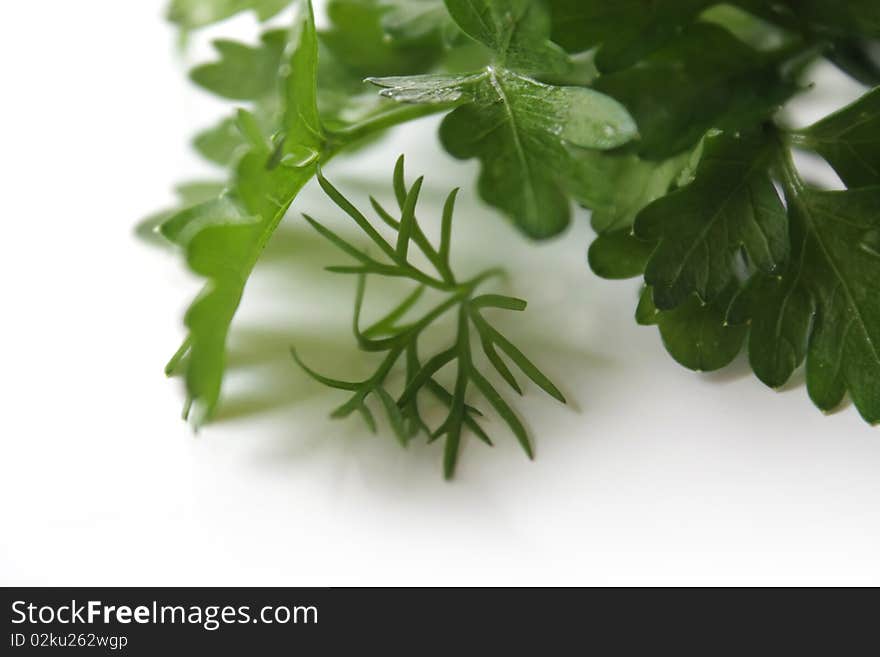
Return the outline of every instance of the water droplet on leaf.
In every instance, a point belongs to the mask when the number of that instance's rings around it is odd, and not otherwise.
[[[307,167],[317,161],[319,157],[319,153],[312,149],[301,146],[294,146],[291,151],[283,156],[281,160],[281,165],[290,168],[298,169]]]

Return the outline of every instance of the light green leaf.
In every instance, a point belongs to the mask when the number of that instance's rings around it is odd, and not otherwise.
[[[330,27],[320,33],[322,45],[326,47],[337,61],[361,78],[372,76],[405,75],[429,71],[444,53],[442,42],[438,36],[427,34],[420,38],[399,39],[384,29],[383,20],[387,8],[377,0],[330,0],[327,7]]]
[[[272,30],[264,33],[261,37],[261,44],[256,47],[228,40],[218,40],[212,43],[220,56],[218,61],[198,66],[190,72],[190,77],[194,83],[211,92],[225,98],[236,100],[258,100],[277,91],[279,70],[288,38],[287,30]]]
[[[184,211],[208,201],[217,199],[225,189],[225,183],[213,181],[194,181],[180,184],[175,187],[175,191],[178,201],[173,209],[161,211],[142,220],[136,227],[136,235],[143,240],[157,245],[168,246],[168,240],[161,235],[161,227],[172,217]]]
[[[381,87],[380,95],[398,102],[409,103],[436,104],[453,104],[463,100],[471,100],[475,89],[486,79],[486,73],[462,74],[447,75],[441,74],[410,76],[373,77],[366,78],[366,81]]]
[[[193,145],[197,152],[209,161],[222,166],[227,166],[232,164],[247,151],[247,144],[240,131],[234,118],[227,118],[215,126],[199,133],[193,140]]]
[[[446,9],[443,0],[380,0],[380,5],[385,11],[382,16],[381,24],[384,31],[394,39],[401,41],[409,41],[422,39],[433,36],[446,34],[454,25]]]
[[[267,147],[253,147],[238,163],[230,195],[205,207],[202,211],[171,219],[162,230],[184,246],[188,263],[193,270],[209,279],[209,283],[187,312],[185,322],[189,330],[187,341],[189,356],[185,373],[188,392],[196,410],[195,423],[199,424],[210,417],[218,402],[225,365],[225,345],[229,326],[238,306],[247,280],[266,243],[300,189],[314,174],[315,167],[292,170],[283,167],[267,169],[272,154]],[[317,40],[310,3],[305,2],[292,43],[288,74],[282,80],[286,102],[284,125],[288,145],[322,147],[322,135],[317,111],[315,82],[317,50]]]
[[[265,21],[279,13],[295,0],[172,0],[167,13],[168,20],[178,25],[183,29],[188,30],[196,29],[225,19],[245,11],[254,11],[261,21]]]

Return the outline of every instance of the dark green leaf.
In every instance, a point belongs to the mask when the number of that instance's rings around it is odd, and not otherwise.
[[[780,2],[764,3],[759,0],[747,0],[744,4],[750,9],[758,11],[769,11],[771,15],[787,26],[796,27],[807,33],[833,37],[852,37],[875,38],[880,37],[880,5],[874,0],[840,0],[832,3],[827,0],[784,0]]]
[[[684,26],[692,22],[702,10],[714,3],[710,0],[613,0],[547,0],[552,16],[552,35],[554,40],[571,52],[578,52],[601,46],[596,59],[597,64],[601,70],[612,71],[629,67],[678,36]]]
[[[631,154],[597,152],[583,159],[585,171],[581,188],[572,187],[572,194],[587,207],[592,210],[591,225],[599,233],[613,232],[631,228],[637,214],[647,205],[666,194],[693,161],[698,161],[702,150],[698,148],[696,153],[687,153],[659,162],[642,160]]]
[[[843,181],[850,187],[866,186],[880,183],[880,87],[869,92],[853,103],[794,135],[795,142],[821,154],[834,168]]]
[[[626,143],[636,135],[636,127],[626,110],[613,99],[586,88],[550,86],[503,69],[491,69],[480,73],[458,76],[436,75],[375,79],[370,81],[385,88],[382,93],[401,102],[437,103],[465,103],[446,117],[441,127],[441,140],[451,154],[461,159],[480,158],[483,164],[479,185],[482,196],[491,204],[504,210],[530,236],[540,238],[552,236],[566,227],[570,216],[569,187],[577,183],[572,179],[580,174],[581,148],[610,149]]]
[[[877,51],[876,43],[854,39],[840,39],[833,42],[826,53],[826,58],[843,71],[864,85],[871,87],[880,86],[880,55]]]
[[[787,220],[784,207],[767,172],[775,152],[760,138],[728,136],[723,134],[708,138],[694,182],[650,204],[638,216],[635,223],[635,235],[643,240],[659,242],[647,265],[645,279],[654,289],[654,302],[662,309],[670,309],[682,303],[694,292],[703,300],[711,301],[728,287],[734,279],[740,251],[745,248],[752,264],[762,271],[773,273],[784,264],[788,254]]]
[[[795,85],[784,80],[779,72],[780,64],[775,55],[759,53],[714,24],[695,24],[665,48],[651,55],[636,67],[600,77],[595,84],[596,89],[621,101],[633,115],[641,133],[640,154],[650,159],[664,159],[691,149],[712,128],[732,131],[750,128],[772,115],[797,89]]]
[[[731,308],[730,321],[751,320],[749,344],[750,360],[757,375],[767,384],[776,387],[786,382],[794,370],[806,358],[808,391],[815,404],[827,412],[838,406],[848,390],[860,414],[870,423],[880,423],[880,297],[877,293],[880,269],[880,187],[876,186],[840,192],[825,192],[791,185],[788,190],[793,246],[791,265],[778,277],[757,276]]]
[[[696,371],[712,371],[720,369],[734,360],[741,350],[747,331],[746,327],[727,325],[726,320],[726,311],[736,287],[731,286],[711,303],[705,304],[694,295],[673,310],[664,311],[657,309],[653,302],[650,288],[644,289],[636,315],[637,321],[644,325],[656,324],[659,328],[664,345],[672,357],[683,366]]]
[[[647,263],[655,247],[653,243],[643,241],[632,235],[630,228],[600,234],[592,243],[588,252],[588,262],[593,272],[600,277],[613,280],[632,278],[643,274]]]
[[[459,159],[479,158],[483,164],[479,182],[480,193],[490,204],[503,210],[528,235],[535,238],[546,238],[557,234],[567,226],[570,216],[569,188],[577,183],[571,180],[579,175],[578,148],[610,149],[626,143],[636,135],[636,127],[628,113],[619,103],[590,89],[575,87],[552,87],[503,70],[489,71],[474,92],[474,102],[462,106],[452,112],[441,125],[441,141],[451,154]]]

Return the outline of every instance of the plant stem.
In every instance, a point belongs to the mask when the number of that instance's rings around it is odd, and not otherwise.
[[[356,123],[334,130],[328,130],[328,142],[332,145],[346,145],[369,136],[386,129],[420,118],[445,111],[452,107],[448,104],[403,105],[396,104],[387,110]]]
[[[794,200],[804,188],[805,184],[798,171],[795,162],[794,162],[790,139],[787,134],[776,128],[776,137],[778,148],[778,163],[781,176],[786,195],[790,201]]]

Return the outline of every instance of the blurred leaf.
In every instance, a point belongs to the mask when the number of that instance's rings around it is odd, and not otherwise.
[[[171,0],[167,14],[168,20],[187,30],[197,29],[226,19],[236,14],[246,11],[253,11],[261,21],[267,20],[280,12],[295,1],[293,0]]]
[[[336,60],[362,79],[368,76],[406,75],[428,71],[436,64],[443,52],[443,46],[439,38],[434,38],[429,34],[414,40],[411,35],[404,39],[397,38],[386,32],[383,26],[383,19],[386,9],[378,0],[330,0],[327,9],[330,20],[330,27],[320,33],[321,42],[333,55]]]
[[[286,30],[273,30],[262,34],[260,46],[254,47],[228,40],[218,40],[212,43],[220,56],[219,61],[198,66],[190,72],[190,77],[196,84],[209,91],[223,97],[235,100],[257,100],[277,91],[279,71],[288,37]]]
[[[448,13],[444,4],[443,0],[380,0],[380,6],[385,10],[382,15],[381,24],[384,31],[394,39],[401,41],[413,41],[447,34],[455,25]]]
[[[496,65],[525,72],[548,73],[566,71],[570,65],[567,55],[557,46],[550,41],[550,17],[542,3],[531,0],[444,0],[449,13],[461,29],[471,37],[487,46],[496,56]]]
[[[196,207],[169,219],[162,232],[185,248],[188,263],[193,270],[209,279],[209,283],[187,312],[185,321],[189,331],[186,376],[187,389],[196,411],[195,423],[199,424],[211,416],[219,398],[225,363],[225,343],[230,323],[239,304],[245,284],[265,244],[300,189],[314,174],[315,165],[297,170],[283,168],[269,169],[267,163],[272,155],[267,146],[252,145],[250,151],[238,163],[232,188],[228,196]],[[291,51],[288,74],[282,80],[286,102],[284,125],[289,145],[313,145],[317,151],[322,147],[322,136],[316,103],[317,39],[309,3],[299,20]]]
[[[612,2],[601,0],[547,0],[552,16],[552,38],[571,52],[582,52],[601,45],[595,62],[602,71],[615,71],[629,67],[675,38],[685,26],[694,21],[701,11],[715,2],[708,0],[616,0]]]
[[[595,84],[596,89],[621,101],[633,115],[641,136],[638,153],[649,159],[665,159],[693,148],[709,129],[732,130],[747,129],[773,115],[783,102],[797,91],[797,87],[782,77],[776,55],[760,53],[747,46],[716,25],[698,24],[689,28],[674,42],[646,58],[639,66],[600,77]]]

